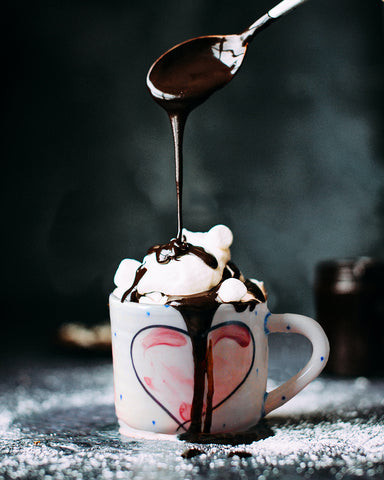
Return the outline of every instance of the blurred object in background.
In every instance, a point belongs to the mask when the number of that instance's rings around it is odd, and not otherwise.
[[[59,329],[57,339],[59,346],[69,351],[81,353],[80,352],[96,354],[109,355],[111,354],[111,332],[109,323],[105,323],[91,326],[75,323],[64,323]]]
[[[315,277],[315,298],[317,321],[322,325],[328,336],[331,348],[330,358],[326,368],[329,373],[343,375],[370,376],[384,373],[384,262],[366,257],[352,259],[323,261],[317,265]]]

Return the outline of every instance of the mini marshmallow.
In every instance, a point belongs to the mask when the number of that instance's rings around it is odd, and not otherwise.
[[[208,242],[213,244],[218,248],[223,249],[227,249],[232,245],[233,239],[233,235],[231,231],[227,226],[223,225],[216,225],[207,232]]]
[[[186,241],[196,246],[201,246],[208,252],[215,256],[220,263],[220,257],[230,258],[229,248],[233,241],[233,235],[230,229],[224,225],[216,225],[207,232],[193,232],[183,228],[183,234],[186,238]]]
[[[120,263],[114,277],[114,282],[117,287],[121,287],[125,289],[126,292],[129,288],[133,283],[137,269],[139,268],[141,264],[139,261],[132,259],[123,259]]]
[[[249,292],[247,292],[246,295],[244,295],[241,299],[242,302],[249,302],[255,300],[255,296]]]
[[[148,304],[152,304],[163,305],[167,302],[168,298],[166,295],[163,295],[159,292],[151,292],[139,298],[139,303]]]
[[[223,282],[218,291],[218,296],[220,300],[224,303],[235,302],[240,301],[247,293],[247,289],[243,282],[237,279],[233,278],[229,278]]]

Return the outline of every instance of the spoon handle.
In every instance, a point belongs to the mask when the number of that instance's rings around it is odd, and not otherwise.
[[[274,21],[308,0],[283,0],[278,4],[257,20],[244,32],[241,34],[241,38],[243,41],[243,45],[244,45],[250,42],[258,32]]]
[[[283,0],[278,4],[270,10],[268,11],[268,15],[272,18],[276,19],[305,2],[306,0]]]

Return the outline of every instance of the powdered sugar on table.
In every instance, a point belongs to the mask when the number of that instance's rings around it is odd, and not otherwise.
[[[124,438],[120,436],[114,412],[112,371],[111,360],[53,360],[49,363],[35,358],[29,362],[19,361],[16,365],[3,367],[0,392],[0,478],[31,479],[92,479],[96,478],[173,479],[192,479],[255,478],[259,480],[285,478],[340,479],[365,478],[384,479],[384,379],[335,379],[323,377],[315,381],[295,398],[269,416],[255,433],[236,445],[227,442],[199,444],[186,441],[164,441]],[[270,381],[270,389],[275,383]]]

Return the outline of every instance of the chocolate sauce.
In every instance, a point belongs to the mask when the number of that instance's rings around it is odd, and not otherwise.
[[[194,392],[192,404],[190,424],[188,431],[190,433],[209,433],[211,427],[213,407],[212,400],[214,392],[213,389],[213,376],[215,367],[213,363],[212,350],[209,345],[206,333],[211,327],[213,318],[216,311],[221,304],[217,300],[218,291],[226,276],[225,268],[222,281],[217,285],[207,292],[200,293],[186,296],[169,296],[167,303],[177,309],[182,315],[186,324],[187,330],[191,339],[194,364]],[[260,289],[259,298],[246,302],[233,302],[232,304],[236,311],[240,312],[248,308],[252,311],[258,303],[264,302],[266,300]],[[239,270],[232,264],[235,270]]]
[[[132,294],[139,282],[146,272],[147,270],[144,266],[140,266],[137,270],[135,276],[132,286],[124,293],[121,299],[122,304],[131,293],[131,296],[130,301],[138,301],[138,300],[137,296],[133,296]]]
[[[260,288],[254,283],[247,279],[246,279],[244,283],[247,288],[248,292],[249,292],[255,296],[255,298],[261,302],[267,301],[264,294]]]
[[[234,75],[233,70],[221,58],[225,52],[235,56],[236,52],[225,47],[226,43],[224,37],[202,37],[191,42],[186,42],[171,50],[164,55],[161,60],[155,63],[148,74],[148,81],[151,85],[150,92],[155,101],[167,111],[171,124],[174,144],[178,222],[177,240],[182,241],[182,197],[183,175],[183,137],[186,120],[190,112],[209,97],[213,93],[227,84]]]
[[[293,8],[294,4],[275,15],[265,14],[240,35],[210,36],[196,38],[178,45],[161,56],[152,66],[147,77],[147,85],[153,98],[167,113],[171,124],[174,144],[178,228],[176,238],[166,244],[152,246],[147,254],[155,253],[158,264],[168,264],[171,260],[178,261],[183,255],[195,255],[212,269],[218,268],[218,261],[201,247],[189,244],[183,236],[182,205],[183,170],[183,136],[187,119],[191,111],[206,100],[212,94],[230,82],[241,66],[248,44],[256,34],[283,14]],[[219,289],[223,281],[230,278],[242,279],[240,270],[229,261],[223,272],[221,282],[209,291],[193,295],[181,296],[167,296],[167,304],[177,309],[183,317],[192,343],[192,351],[194,362],[194,388],[188,432],[195,433],[209,433],[211,428],[213,405],[215,367],[213,363],[212,345],[208,344],[208,332],[211,327],[214,315],[220,304],[217,298]],[[246,302],[231,302],[237,312],[255,308],[257,304],[266,301],[265,294],[254,284],[246,279],[245,285],[254,298]],[[133,302],[139,302],[141,296],[136,288],[146,271],[144,263],[137,271],[133,284],[122,297],[122,302],[128,299]]]
[[[243,46],[238,53],[234,48],[234,44],[227,41],[225,36],[210,36],[202,37],[184,43],[169,51],[154,64],[148,75],[148,79],[151,85],[150,92],[154,99],[169,113],[188,113],[207,99],[210,95],[230,82],[235,72],[231,63],[245,51]],[[228,53],[232,58],[232,62],[228,62]]]
[[[218,263],[215,257],[207,252],[201,247],[187,243],[184,239],[181,241],[177,238],[170,241],[169,243],[161,245],[155,245],[148,250],[147,254],[155,253],[157,262],[161,264],[166,264],[173,260],[179,260],[183,255],[192,254],[200,258],[207,265],[213,269],[217,269]]]
[[[158,263],[163,264],[178,260],[185,255],[195,255],[211,268],[215,270],[218,266],[217,259],[201,247],[188,244],[182,234],[183,225],[182,220],[183,148],[183,137],[186,121],[190,112],[209,97],[213,93],[227,84],[233,77],[241,63],[246,47],[237,38],[229,40],[224,37],[202,37],[191,42],[186,42],[168,52],[155,63],[149,72],[147,82],[152,96],[157,103],[166,110],[171,123],[175,153],[175,169],[178,219],[178,229],[176,238],[163,245],[155,245],[148,250],[148,254],[154,253]],[[224,270],[221,282],[209,291],[193,295],[183,296],[168,296],[167,303],[175,308],[182,314],[191,340],[194,365],[194,388],[188,433],[209,433],[212,421],[214,385],[214,370],[212,346],[208,344],[208,332],[211,326],[214,315],[220,304],[217,300],[218,291],[223,281],[229,278],[241,278],[240,270],[230,261]],[[259,287],[248,281],[247,288],[254,294],[255,299],[248,302],[234,302],[233,306],[238,311],[243,311],[247,308],[254,309],[257,303],[266,301]],[[122,302],[130,295],[130,301],[138,302],[141,296],[137,291],[137,286],[146,270],[143,264],[137,271],[133,284],[123,297]]]
[[[224,270],[221,281],[209,291],[190,295],[168,295],[166,304],[178,310],[183,317],[192,345],[192,352],[194,364],[194,390],[188,432],[193,434],[210,433],[213,409],[214,379],[214,368],[212,350],[208,343],[207,333],[211,327],[215,312],[221,304],[218,300],[218,292],[222,283],[229,278],[240,278],[241,274],[237,266],[232,262],[228,262]],[[204,262],[212,268],[217,268],[217,260],[202,248],[186,243],[181,244],[182,249],[176,238],[165,245],[158,245],[150,248],[148,253],[154,253],[159,256],[159,263],[167,263],[171,259],[176,260],[186,254],[202,254],[203,259],[209,260],[214,259],[216,266]],[[232,302],[233,306],[237,312],[242,312],[249,308],[252,312],[258,303],[267,301],[264,295],[257,285],[248,280],[244,280],[249,292],[254,294],[255,299],[247,302]],[[137,286],[146,271],[145,265],[141,265],[137,270],[133,284],[122,297],[122,302],[130,295],[130,302],[139,302],[142,295],[138,293]]]

